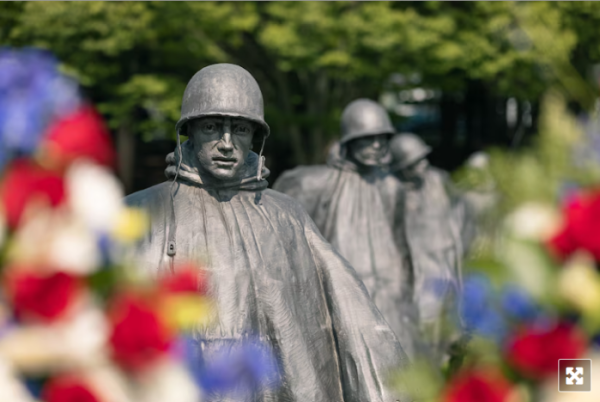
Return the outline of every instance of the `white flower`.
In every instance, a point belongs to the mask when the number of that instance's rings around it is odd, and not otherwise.
[[[4,360],[0,357],[0,401],[7,402],[33,402],[34,400],[22,383],[21,383],[13,372],[8,362]]]
[[[560,223],[560,216],[557,210],[550,206],[544,204],[531,202],[523,205],[508,216],[505,221],[507,228],[511,234],[520,239],[538,241],[542,241],[548,238],[556,232]]]
[[[49,264],[62,270],[77,275],[86,275],[94,272],[99,269],[101,262],[101,256],[96,238],[89,228],[85,226],[82,222],[71,219],[57,226],[55,231],[49,240],[49,248],[47,258]]]
[[[64,352],[66,359],[75,362],[90,363],[94,361],[99,361],[103,358],[105,351],[105,347],[109,334],[109,329],[105,316],[101,310],[95,306],[89,304],[70,320],[57,329],[60,334],[66,347]]]
[[[86,382],[92,387],[94,392],[102,401],[111,402],[138,402],[133,393],[133,389],[131,383],[121,370],[110,363],[106,363],[87,369],[82,375]]]
[[[66,180],[69,200],[69,204],[76,215],[94,230],[105,233],[110,232],[116,224],[123,207],[123,189],[119,182],[109,169],[87,161],[76,161],[66,174]]]
[[[49,325],[32,325],[19,327],[14,329],[0,339],[0,359],[4,358],[11,362],[17,370],[27,373],[43,373],[54,369],[79,367],[96,365],[105,359],[105,346],[108,334],[108,328],[103,313],[96,307],[86,302],[73,317],[67,320]]]
[[[201,393],[190,374],[182,365],[172,361],[168,360],[163,362],[144,374],[139,383],[137,389],[138,392],[136,400],[140,402],[162,402],[166,401],[173,402],[202,402]]]
[[[66,211],[62,210],[41,209],[30,219],[26,220],[16,233],[13,241],[9,250],[8,261],[18,263],[49,267],[62,270],[77,275],[87,275],[99,269],[101,258],[96,237],[89,227]]]

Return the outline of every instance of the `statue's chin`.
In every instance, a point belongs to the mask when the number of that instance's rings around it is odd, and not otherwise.
[[[214,180],[219,181],[232,181],[238,178],[239,169],[227,168],[211,167],[208,169],[204,169],[206,173],[208,173]]]

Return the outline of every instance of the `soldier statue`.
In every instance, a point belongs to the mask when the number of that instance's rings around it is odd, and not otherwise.
[[[393,137],[389,143],[392,156],[391,171],[403,184],[404,201],[402,210],[398,209],[396,216],[395,234],[401,243],[407,241],[412,262],[415,286],[414,295],[419,314],[419,321],[423,340],[427,343],[430,356],[436,364],[443,364],[451,343],[460,337],[457,303],[457,298],[461,282],[461,262],[463,257],[467,233],[465,222],[466,217],[465,202],[453,185],[447,173],[430,165],[426,157],[432,150],[417,136],[410,133],[403,133]]]
[[[395,244],[392,225],[397,191],[396,180],[385,172],[384,167],[390,160],[388,142],[394,130],[387,113],[378,103],[367,99],[359,99],[350,103],[343,112],[341,119],[341,139],[331,148],[327,165],[313,166],[301,166],[283,173],[275,183],[273,188],[291,196],[300,202],[312,218],[323,235],[346,260],[355,268],[368,290],[370,295],[400,340],[409,357],[414,357],[417,325],[416,310],[412,303],[412,281],[410,264],[407,252]]]
[[[185,88],[180,119],[176,126],[177,134],[189,137],[167,159],[166,174],[168,181],[128,196],[127,204],[147,209],[151,220],[149,234],[137,245],[135,257],[143,269],[154,271],[176,269],[179,261],[203,261],[210,277],[210,293],[214,299],[217,311],[216,325],[198,326],[195,338],[202,355],[207,356],[220,345],[255,335],[272,346],[280,365],[280,388],[257,388],[247,401],[307,401],[386,402],[406,399],[393,394],[385,385],[386,370],[405,365],[406,357],[400,344],[378,310],[352,266],[327,242],[299,203],[285,195],[267,188],[268,171],[263,162],[262,148],[269,134],[269,127],[264,120],[262,95],[256,80],[244,68],[229,64],[217,64],[206,67],[195,74]],[[207,401],[226,401],[227,395],[207,395]],[[258,154],[251,151],[253,143],[261,148]]]

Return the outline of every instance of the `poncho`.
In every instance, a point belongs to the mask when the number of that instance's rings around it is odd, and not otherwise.
[[[449,346],[460,335],[456,330],[460,322],[457,309],[457,298],[461,281],[461,269],[463,254],[463,245],[462,226],[464,218],[464,205],[460,197],[450,187],[450,179],[444,171],[429,166],[419,187],[408,184],[404,187],[405,201],[403,215],[397,214],[395,229],[398,238],[407,238],[414,271],[415,288],[414,292],[415,302],[418,308],[420,327],[431,356],[438,362],[442,361]]]
[[[275,389],[259,389],[245,400],[252,401],[386,402],[406,399],[390,392],[385,384],[388,371],[406,365],[406,357],[400,344],[372,301],[355,271],[321,235],[311,219],[297,202],[285,195],[267,188],[267,182],[256,178],[258,156],[252,153],[248,156],[240,182],[234,186],[224,187],[206,184],[194,166],[192,147],[188,141],[182,145],[183,159],[175,187],[174,202],[176,225],[171,225],[170,188],[172,180],[127,196],[128,205],[146,208],[151,218],[149,234],[136,246],[136,261],[143,269],[154,270],[168,269],[169,261],[166,250],[170,230],[176,230],[177,253],[174,260],[201,260],[210,274],[210,292],[217,306],[217,324],[198,328],[195,338],[204,355],[210,355],[211,348],[252,335],[257,336],[273,346],[280,365],[281,386]],[[174,179],[176,157],[172,154],[166,158],[170,164],[166,171],[167,177]],[[207,401],[230,401],[226,395],[209,395]]]
[[[379,168],[362,168],[346,159],[340,146],[336,144],[332,147],[327,165],[313,166],[301,166],[283,173],[274,184],[273,189],[289,195],[300,202],[312,218],[323,235],[356,270],[379,309],[400,340],[409,357],[415,356],[417,315],[412,300],[412,275],[408,255],[398,248],[394,240],[393,224],[398,186],[396,180]]]

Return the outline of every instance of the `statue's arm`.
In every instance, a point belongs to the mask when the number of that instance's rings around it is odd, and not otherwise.
[[[322,237],[311,222],[307,220],[305,230],[316,263],[321,272],[323,284],[335,336],[345,402],[367,402],[408,401],[406,397],[399,395],[387,386],[388,376],[391,370],[403,368],[409,363],[399,342],[375,305],[370,298],[365,287],[352,267]]]

